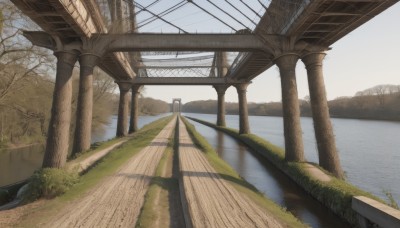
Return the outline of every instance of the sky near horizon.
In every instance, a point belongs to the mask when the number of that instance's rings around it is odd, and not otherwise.
[[[400,85],[400,2],[396,4],[379,15],[375,17],[340,40],[333,44],[324,61],[324,75],[328,101],[343,96],[353,96],[356,92],[381,84],[393,84]],[[217,95],[214,89],[210,86],[146,86],[144,96],[162,100],[171,103],[173,98],[181,98],[183,103],[195,100],[200,100],[217,99]],[[247,89],[247,98],[248,102],[262,102],[281,101],[281,90],[279,72],[275,65],[252,80],[252,84]],[[296,70],[299,98],[303,98],[308,95],[307,74],[303,63],[299,59]],[[226,93],[225,100],[228,102],[238,102],[237,94],[234,87],[230,87]]]

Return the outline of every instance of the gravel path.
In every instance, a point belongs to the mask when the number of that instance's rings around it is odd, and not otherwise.
[[[149,184],[163,153],[167,146],[171,134],[177,120],[174,118],[155,138],[150,145],[145,148],[132,158],[115,174],[107,178],[95,188],[89,192],[83,197],[71,203],[57,214],[46,226],[59,228],[66,227],[134,227],[143,204],[145,193],[147,192]]]
[[[183,122],[180,119],[179,134],[179,156],[183,187],[185,197],[189,213],[188,214],[192,224],[186,224],[195,227],[217,227],[221,228],[246,227],[283,227],[279,222],[244,195],[239,193],[236,189],[221,178],[209,163],[200,150],[195,147],[191,139]]]

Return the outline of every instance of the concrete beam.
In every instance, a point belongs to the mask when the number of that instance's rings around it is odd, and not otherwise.
[[[361,217],[360,222],[360,226],[363,227],[363,224],[368,224],[369,221],[375,224],[379,225],[379,227],[400,227],[400,211],[386,205],[375,200],[362,196],[356,196],[352,198],[352,209],[356,211]],[[368,220],[368,222],[362,220],[364,219]]]
[[[131,80],[132,81],[125,81],[133,84],[144,85],[231,85],[244,83],[246,81],[231,80],[227,78],[204,77],[136,77]]]
[[[266,44],[261,41],[257,36],[253,35],[229,34],[98,34],[93,36],[97,40],[101,43],[108,43],[107,47],[109,52],[110,51],[114,52],[119,51],[125,52],[130,51],[264,51]]]

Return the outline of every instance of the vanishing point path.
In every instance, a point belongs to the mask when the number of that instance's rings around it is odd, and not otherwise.
[[[66,207],[59,211],[55,217],[51,218],[49,222],[40,226],[46,227],[134,227],[144,203],[145,195],[149,188],[150,183],[162,156],[167,147],[169,139],[178,120],[174,118],[155,138],[151,143],[131,159],[113,175],[107,178],[81,198],[70,203]],[[196,148],[191,139],[183,122],[179,118],[179,158],[181,199],[184,204],[184,216],[187,227],[283,227],[279,222],[248,198],[240,193],[218,175],[200,150]]]
[[[131,158],[117,173],[109,177],[92,190],[88,192],[85,196],[71,203],[67,207],[60,211],[56,217],[52,219],[50,223],[46,224],[46,227],[68,228],[73,227],[133,227],[135,224],[140,213],[149,184],[153,176],[161,158],[168,144],[172,132],[175,126],[176,118],[174,118],[154,139],[151,143],[136,155]]]
[[[181,175],[188,210],[191,224],[187,221],[187,226],[200,227],[217,227],[221,228],[246,227],[275,227],[273,228],[283,227],[281,224],[247,197],[240,193],[224,180],[217,173],[199,149],[193,143],[184,124],[180,120],[179,129],[179,156]]]

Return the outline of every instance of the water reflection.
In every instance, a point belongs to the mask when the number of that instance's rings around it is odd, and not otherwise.
[[[6,151],[2,151],[0,154],[0,186],[4,186],[24,180],[32,174],[37,168],[41,166],[44,154],[44,146],[38,144],[21,148],[13,149]]]
[[[400,169],[400,140],[397,139],[400,132],[400,122],[347,119],[338,119],[332,118],[333,127],[342,168],[346,172],[347,180],[354,185],[382,198],[386,200],[386,196],[383,191],[385,189],[392,193],[395,200],[400,203]],[[252,133],[265,139],[276,145],[284,148],[283,125],[282,117],[258,116],[249,116],[249,122]],[[318,163],[318,158],[312,119],[307,117],[301,117],[305,154],[307,161]],[[215,123],[216,119],[216,115],[187,113],[186,115],[201,119],[206,121]],[[237,115],[227,115],[226,120],[227,126],[238,130],[239,119]]]
[[[200,124],[196,122],[190,121],[195,126],[197,131],[204,136],[207,140],[215,149],[219,156],[234,168],[241,176],[275,202],[281,205],[297,217],[314,227],[348,227],[348,225],[341,220],[326,208],[310,196],[302,189],[279,170],[278,170],[267,160],[230,136],[206,126]]]
[[[25,180],[30,177],[35,170],[41,167],[44,154],[44,145],[34,145],[32,146],[24,147],[11,150],[4,150],[0,151],[0,187],[8,185],[19,182]],[[111,139],[115,137],[116,128],[117,124],[117,117],[113,115],[110,119],[109,123],[103,130],[97,131],[92,133],[92,143],[101,141],[105,141]],[[138,127],[141,128],[145,125],[158,119],[166,116],[171,114],[169,113],[153,116],[139,116],[138,121]]]

